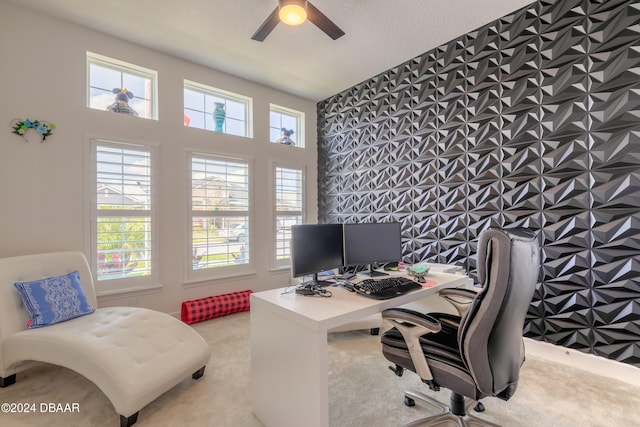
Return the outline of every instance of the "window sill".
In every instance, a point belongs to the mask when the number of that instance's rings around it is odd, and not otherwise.
[[[144,287],[144,286],[133,287],[125,289],[121,289],[108,291],[96,291],[96,296],[98,300],[106,301],[116,299],[118,299],[130,296],[136,296],[150,294],[156,294],[160,292],[163,287],[161,284],[155,284],[153,285]]]
[[[306,146],[290,145],[284,144],[272,141],[270,141],[270,145],[273,146],[285,147],[281,149],[291,150],[289,149],[305,150]]]
[[[189,288],[196,287],[205,286],[210,284],[227,280],[235,280],[249,278],[253,278],[257,276],[257,272],[253,270],[249,271],[221,276],[210,277],[206,278],[199,278],[187,279],[183,284],[184,288]]]

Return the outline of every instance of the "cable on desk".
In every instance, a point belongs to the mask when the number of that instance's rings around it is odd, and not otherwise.
[[[323,287],[317,285],[313,286],[308,286],[296,285],[287,287],[281,292],[281,295],[293,293],[306,296],[332,297],[332,292]]]

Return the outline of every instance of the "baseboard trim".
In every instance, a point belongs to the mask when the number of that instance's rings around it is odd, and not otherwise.
[[[640,369],[632,365],[615,361],[598,356],[540,341],[535,340],[528,338],[524,338],[526,354],[535,357],[543,358],[558,363],[579,369],[598,375],[624,382],[632,385],[640,387]]]

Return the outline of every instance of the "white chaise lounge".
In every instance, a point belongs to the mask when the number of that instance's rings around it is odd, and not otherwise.
[[[32,366],[34,361],[59,365],[78,372],[97,385],[112,403],[120,418],[120,426],[129,426],[136,422],[139,410],[190,375],[195,379],[201,376],[210,357],[210,346],[193,328],[165,313],[137,307],[112,307],[98,308],[92,277],[86,260],[82,252],[57,252],[45,254],[31,255],[0,259],[0,388],[15,383],[17,373]],[[81,283],[89,305],[97,310],[93,313],[51,325],[33,329],[26,327],[30,316],[14,283],[38,280],[49,277],[63,275],[79,270]]]

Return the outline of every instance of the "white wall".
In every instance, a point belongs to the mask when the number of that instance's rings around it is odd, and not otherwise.
[[[86,250],[89,236],[85,224],[86,193],[83,178],[85,146],[90,136],[117,140],[158,144],[160,172],[158,176],[159,208],[160,276],[162,288],[143,294],[100,298],[99,305],[138,305],[172,313],[178,313],[182,301],[244,289],[262,290],[281,286],[289,282],[289,270],[270,271],[271,246],[272,190],[268,178],[272,160],[305,164],[307,169],[306,192],[308,221],[314,222],[317,217],[317,191],[316,108],[315,103],[80,27],[14,6],[0,3],[0,77],[3,99],[0,106],[0,257],[61,250]],[[252,156],[254,165],[255,227],[252,239],[256,275],[185,286],[183,252],[187,249],[186,164],[183,160],[186,148],[230,155]],[[147,120],[86,108],[86,50],[158,71],[159,103],[159,121]],[[183,127],[183,82],[184,78],[253,98],[254,140]],[[306,112],[305,150],[269,143],[269,102]],[[28,143],[11,132],[10,122],[15,118],[45,120],[56,124],[55,132],[42,143]]]

